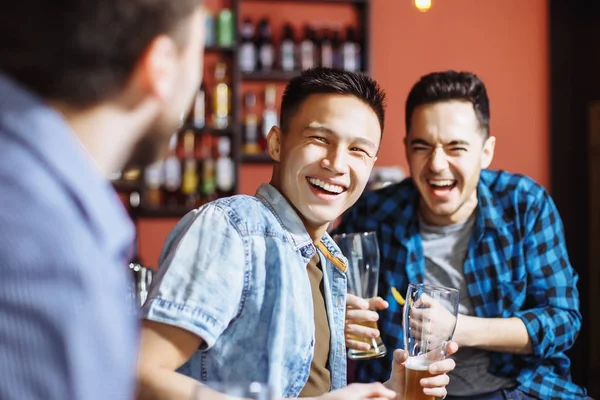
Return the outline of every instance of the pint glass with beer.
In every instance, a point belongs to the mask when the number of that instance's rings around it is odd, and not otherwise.
[[[405,400],[434,400],[434,396],[426,396],[419,382],[423,378],[432,376],[429,372],[429,366],[433,363],[444,359],[447,354],[447,343],[452,340],[457,320],[459,300],[459,292],[455,289],[423,284],[410,284],[406,296],[406,302],[403,313],[403,327],[405,348],[409,356],[405,364],[406,373],[405,394]]]
[[[341,234],[332,237],[348,260],[348,269],[346,273],[347,279],[347,292],[356,296],[367,299],[377,296],[380,263],[379,249],[376,234],[375,232],[363,232],[359,233]],[[386,354],[387,350],[380,337],[372,338],[352,337],[352,339],[369,344],[371,348],[365,351],[350,349],[347,356],[351,359],[363,360],[381,357]],[[372,328],[377,328],[376,322],[364,322],[362,325]]]

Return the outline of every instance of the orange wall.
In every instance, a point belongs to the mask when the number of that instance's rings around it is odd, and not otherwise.
[[[372,76],[379,81],[388,94],[387,121],[378,165],[401,165],[406,168],[402,141],[404,134],[404,100],[413,83],[422,75],[431,71],[447,69],[470,70],[478,74],[486,83],[491,101],[491,132],[497,139],[496,155],[492,167],[527,174],[547,187],[549,182],[549,72],[547,0],[432,0],[433,7],[426,13],[418,11],[411,0],[372,0],[371,10],[372,48]],[[176,220],[140,221],[140,249],[142,260],[149,265],[155,266],[164,239]],[[269,180],[271,167],[267,165],[244,165],[240,172],[240,193],[253,194],[259,184]],[[247,2],[242,9],[242,15],[262,16],[264,3]],[[338,22],[340,9],[332,6],[319,9],[321,21],[327,19],[323,14],[329,12]],[[298,5],[274,5],[270,9],[277,6],[278,21],[287,6],[298,19]],[[350,16],[342,14],[343,21]]]
[[[491,105],[491,132],[497,139],[496,155],[492,167],[527,174],[548,188],[549,182],[549,70],[547,0],[497,0],[493,1],[471,0],[433,0],[431,9],[424,13],[417,10],[411,0],[372,0],[371,26],[372,30],[372,75],[388,93],[387,121],[378,165],[401,165],[406,168],[402,139],[404,135],[404,102],[410,88],[422,75],[432,71],[445,69],[470,70],[478,74],[486,83]],[[244,166],[240,175],[240,189],[242,193],[252,194],[257,186],[269,178],[270,168],[266,166]]]

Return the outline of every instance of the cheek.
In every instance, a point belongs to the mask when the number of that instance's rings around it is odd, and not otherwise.
[[[361,160],[357,160],[359,159],[350,161],[350,169],[352,172],[352,178],[356,187],[362,191],[368,182],[373,166],[374,162],[370,161]]]

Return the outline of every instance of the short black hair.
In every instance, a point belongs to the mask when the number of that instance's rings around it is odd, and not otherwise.
[[[65,0],[58,1],[36,0],[17,0],[4,7],[0,13],[0,70],[33,92],[46,99],[56,99],[78,107],[92,105],[115,95],[124,86],[138,60],[154,37],[164,33],[172,36],[178,45],[183,46],[187,35],[183,35],[181,24],[186,18],[190,17],[200,4],[200,0]]]
[[[299,76],[292,78],[286,87],[282,97],[280,116],[280,124],[284,132],[289,129],[290,119],[309,95],[320,94],[337,94],[354,96],[368,105],[376,113],[382,133],[384,128],[385,106],[385,93],[374,80],[364,74],[323,67],[316,67],[302,72]]]
[[[413,86],[407,98],[405,108],[405,115],[406,135],[410,131],[411,125],[411,120],[414,110],[419,106],[443,101],[456,100],[468,101],[473,105],[474,111],[481,127],[485,138],[489,137],[490,131],[490,113],[489,100],[485,85],[481,79],[476,75],[470,72],[457,72],[453,70],[447,71],[435,72],[422,76],[418,82]]]

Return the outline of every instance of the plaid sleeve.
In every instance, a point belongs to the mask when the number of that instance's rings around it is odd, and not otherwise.
[[[544,191],[542,197],[531,207],[525,228],[524,245],[527,268],[529,272],[527,294],[529,306],[516,314],[525,324],[532,342],[533,354],[541,358],[546,358],[568,349],[573,345],[581,326],[581,315],[579,311],[578,291],[576,286],[578,278],[569,261],[563,233],[563,226],[557,210],[548,193]]]

